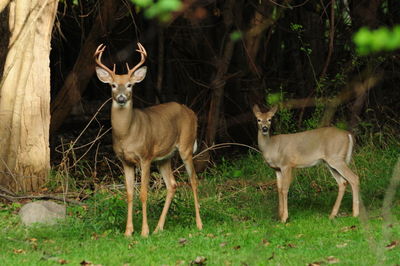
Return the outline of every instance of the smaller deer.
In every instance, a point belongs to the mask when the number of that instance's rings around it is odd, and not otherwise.
[[[142,236],[148,236],[149,230],[147,219],[147,196],[149,183],[151,162],[156,162],[167,188],[167,194],[165,204],[155,230],[157,232],[163,229],[167,213],[176,189],[177,184],[174,178],[171,167],[171,158],[177,149],[189,175],[194,198],[196,221],[198,229],[202,229],[202,222],[200,217],[197,190],[198,182],[193,163],[193,153],[196,147],[197,118],[194,112],[186,106],[173,102],[153,106],[142,110],[133,108],[133,85],[142,81],[145,77],[147,70],[146,66],[140,67],[145,61],[147,54],[143,46],[138,42],[138,51],[141,55],[141,61],[131,70],[127,64],[128,73],[121,75],[115,74],[115,65],[112,71],[100,61],[105,45],[99,45],[95,53],[96,71],[99,80],[110,85],[112,90],[112,99],[111,118],[113,142],[113,148],[117,156],[121,160],[124,169],[128,208],[125,236],[131,236],[134,229],[132,221],[134,184],[135,176],[134,166],[140,166],[141,172],[141,180],[140,197],[142,204]]]
[[[336,201],[330,215],[331,220],[337,215],[345,190],[347,182],[351,185],[353,197],[353,216],[359,216],[359,177],[351,171],[347,164],[350,162],[353,148],[353,136],[349,132],[332,127],[321,128],[293,134],[283,134],[270,137],[269,132],[271,125],[271,120],[277,110],[276,106],[272,108],[269,112],[262,113],[258,105],[253,105],[253,113],[257,119],[258,127],[258,144],[265,160],[268,165],[275,170],[276,174],[279,200],[279,215],[281,222],[286,222],[288,215],[288,206],[287,195],[292,179],[292,169],[311,167],[322,161],[326,163],[330,172],[337,182],[339,189]]]

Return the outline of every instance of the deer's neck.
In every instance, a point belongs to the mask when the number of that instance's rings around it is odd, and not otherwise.
[[[130,101],[124,106],[122,107],[113,101],[111,111],[111,121],[113,133],[113,136],[119,137],[123,137],[129,134],[130,129],[135,115],[134,113],[134,109],[132,107],[132,102]]]
[[[258,143],[259,147],[262,152],[267,151],[272,144],[271,138],[269,134],[263,135],[261,131],[259,129],[258,134]]]

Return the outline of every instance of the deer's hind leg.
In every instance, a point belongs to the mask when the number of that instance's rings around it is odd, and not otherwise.
[[[356,217],[359,215],[359,178],[347,165],[344,161],[330,161],[332,162],[327,162],[329,165],[331,167],[345,179],[350,185],[352,189],[353,203],[353,216]]]
[[[150,174],[150,167],[151,161],[149,160],[142,160],[140,164],[141,166],[141,180],[140,197],[142,204],[142,230],[141,234],[143,237],[147,237],[149,233],[149,228],[147,220],[147,204],[148,190]]]
[[[157,233],[158,231],[162,231],[165,223],[166,218],[170,205],[175,193],[177,185],[171,169],[171,159],[167,159],[163,161],[158,163],[159,170],[163,178],[166,185],[167,190],[167,194],[164,206],[160,217],[156,228],[155,229],[154,233]]]
[[[198,181],[193,162],[193,143],[192,143],[187,146],[186,144],[187,149],[179,149],[179,152],[181,157],[183,161],[187,172],[189,176],[192,189],[193,193],[195,209],[196,221],[197,228],[201,230],[203,226],[200,215],[200,206],[198,198]]]
[[[327,165],[328,168],[330,172],[335,179],[338,185],[338,192],[336,200],[331,213],[329,217],[331,219],[335,218],[340,208],[341,202],[343,198],[345,191],[347,183],[345,179],[334,169]]]

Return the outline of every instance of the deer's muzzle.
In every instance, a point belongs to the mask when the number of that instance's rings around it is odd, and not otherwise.
[[[264,135],[268,134],[268,132],[269,128],[267,126],[263,126],[261,129],[263,134]]]
[[[128,97],[123,94],[119,94],[115,99],[118,104],[120,105],[124,105],[127,101],[128,99],[126,98]]]

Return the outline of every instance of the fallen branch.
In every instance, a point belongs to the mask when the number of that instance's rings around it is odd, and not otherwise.
[[[48,199],[55,200],[59,201],[66,202],[78,205],[83,205],[83,203],[79,201],[62,197],[58,196],[50,195],[33,195],[17,196],[5,195],[7,194],[0,193],[0,197],[12,202],[15,202],[24,199]]]

